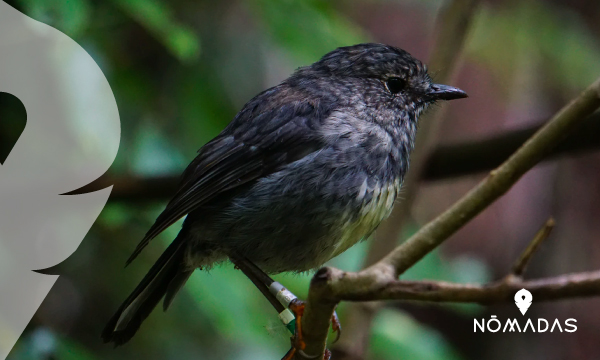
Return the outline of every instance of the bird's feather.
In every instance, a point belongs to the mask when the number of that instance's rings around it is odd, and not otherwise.
[[[331,110],[324,112],[318,101],[311,101],[311,96],[290,94],[290,89],[285,83],[260,94],[248,103],[224,131],[217,137],[200,149],[197,156],[184,172],[179,188],[175,195],[128,259],[127,264],[134,260],[148,243],[155,237],[182,217],[208,203],[217,196],[275,172],[282,167],[319,149],[323,145],[315,132],[305,129],[316,127]],[[270,101],[262,101],[262,97],[269,97]]]

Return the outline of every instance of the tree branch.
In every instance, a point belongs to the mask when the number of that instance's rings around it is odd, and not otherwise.
[[[498,166],[521,146],[537,131],[543,126],[538,125],[529,128],[511,131],[499,135],[453,145],[446,145],[438,146],[427,160],[422,180],[433,181],[446,179],[490,170]],[[543,160],[553,159],[563,155],[576,154],[600,149],[600,113],[596,112],[590,116],[563,142],[549,153]]]
[[[422,180],[429,181],[435,181],[467,175],[490,170],[498,166],[516,150],[541,127],[541,125],[519,130],[509,131],[503,134],[482,139],[456,144],[438,146],[427,159]],[[121,176],[117,177],[106,174],[93,182],[68,194],[75,194],[96,191],[114,185],[109,201],[159,201],[166,200],[173,196],[180,179],[178,175],[146,177],[128,176]],[[548,160],[561,156],[581,153],[600,149],[600,113],[594,113],[586,119],[580,127],[566,140],[549,153],[542,161]],[[2,138],[0,133],[0,143],[2,143]]]
[[[323,354],[326,337],[329,321],[323,321],[330,318],[337,303],[342,300],[363,300],[390,299],[394,293],[408,296],[405,288],[398,288],[398,276],[439,245],[507,191],[520,177],[537,163],[573,129],[600,106],[600,79],[599,79],[562,109],[507,160],[473,189],[442,214],[422,228],[414,235],[373,266],[356,273],[345,272],[332,268],[321,269],[315,276],[310,287],[307,307],[303,319],[303,333],[306,337],[306,354]],[[559,278],[559,283],[542,280],[530,284],[543,296],[556,297],[558,284],[563,284],[563,293],[576,294],[597,294],[595,279],[581,278],[581,274]],[[472,288],[470,294],[480,294],[478,288]]]
[[[600,78],[575,99],[562,109],[507,160],[499,167],[491,172],[484,180],[446,211],[425,226],[407,241],[398,247],[376,266],[385,267],[393,267],[398,275],[404,272],[460,228],[506,192],[523,175],[543,158],[554,147],[567,136],[567,134],[600,106]]]
[[[543,242],[547,239],[556,224],[553,218],[549,218],[544,225],[536,234],[534,238],[529,245],[521,255],[513,267],[512,272],[515,276],[521,277],[525,273],[526,268],[534,254],[541,244]]]
[[[596,296],[600,295],[600,271],[593,271],[525,281],[518,277],[511,276],[509,281],[505,280],[485,285],[462,284],[434,281],[391,281],[381,284],[378,288],[370,287],[364,292],[336,292],[335,297],[340,300],[351,301],[400,300],[465,303],[489,304],[512,301],[516,291],[525,288],[531,292],[536,301],[551,301],[569,298]]]

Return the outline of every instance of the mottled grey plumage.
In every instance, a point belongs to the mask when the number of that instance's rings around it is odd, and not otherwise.
[[[133,260],[151,239],[183,216],[188,215],[178,236],[111,320],[104,331],[103,339],[120,344],[131,338],[143,320],[165,295],[165,309],[179,288],[183,285],[194,269],[225,260],[231,254],[242,254],[266,272],[303,271],[316,268],[372,233],[382,220],[389,215],[408,167],[409,154],[413,147],[418,117],[433,101],[467,96],[462,91],[448,86],[432,84],[425,66],[401,49],[379,44],[362,44],[337,49],[310,66],[298,69],[290,78],[250,100],[221,134],[201,148],[197,157],[184,172],[179,190],[136,249],[129,261]]]

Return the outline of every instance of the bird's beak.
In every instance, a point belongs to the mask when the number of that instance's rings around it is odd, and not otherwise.
[[[465,98],[469,96],[462,90],[458,88],[446,85],[438,84],[431,84],[430,90],[428,94],[432,99],[437,100],[449,100]]]

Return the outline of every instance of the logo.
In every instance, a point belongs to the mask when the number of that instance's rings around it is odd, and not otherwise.
[[[474,332],[489,332],[493,333],[498,332],[536,332],[540,333],[549,332],[566,332],[571,333],[577,331],[577,320],[573,318],[569,318],[561,322],[557,317],[554,321],[541,318],[535,319],[527,318],[527,321],[522,320],[520,324],[516,318],[511,319],[509,318],[504,321],[500,320],[496,315],[492,315],[486,322],[486,318],[478,319],[474,319]],[[533,297],[530,291],[522,289],[515,293],[514,298],[516,306],[522,314],[524,316],[532,304]]]
[[[523,288],[516,293],[514,297],[515,303],[523,315],[527,312],[532,303],[532,298],[533,300],[532,294],[527,290]]]
[[[120,138],[120,124],[116,101],[106,78],[91,56],[76,42],[57,30],[30,18],[0,0],[0,91],[19,99],[26,110],[26,124],[0,168],[0,360],[4,360],[59,276],[42,271],[61,262],[75,251],[106,204],[112,188],[107,188],[86,194],[64,195],[91,182],[106,172],[116,156]]]

